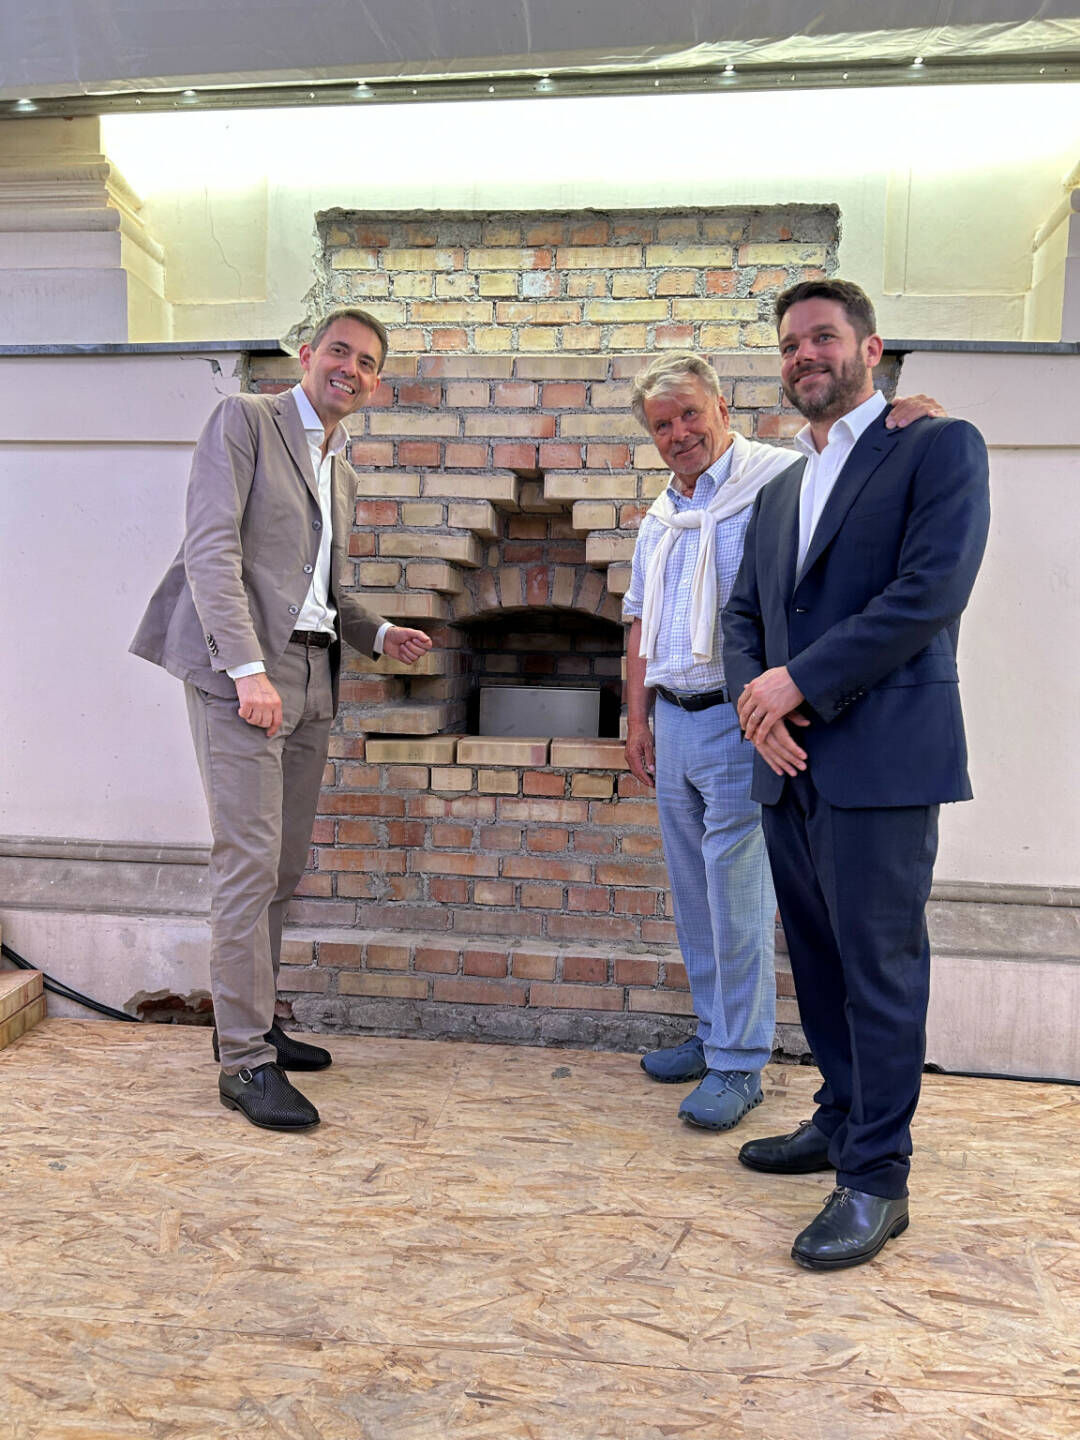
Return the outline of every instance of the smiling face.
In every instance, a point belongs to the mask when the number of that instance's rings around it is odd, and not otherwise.
[[[303,372],[301,385],[318,416],[329,429],[366,403],[379,385],[379,370],[383,358],[381,341],[372,329],[356,320],[345,318],[334,321],[315,348],[306,344],[301,346],[299,356]]]
[[[779,328],[781,379],[785,397],[814,425],[826,427],[873,395],[872,367],[882,358],[882,339],[873,334],[860,338],[840,301],[815,298],[796,302],[785,312]]]
[[[727,406],[721,395],[712,395],[698,376],[688,373],[676,387],[648,396],[643,403],[648,430],[665,464],[670,468],[681,488],[688,494],[692,493],[698,477],[720,457],[731,443]]]

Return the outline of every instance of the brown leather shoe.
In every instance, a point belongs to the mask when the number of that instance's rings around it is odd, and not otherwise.
[[[221,1104],[227,1108],[238,1110],[256,1126],[283,1131],[296,1131],[313,1127],[321,1121],[318,1111],[291,1083],[277,1064],[267,1063],[252,1069],[242,1068],[236,1075],[230,1075],[222,1071],[219,1076],[219,1092]]]
[[[829,1159],[829,1139],[809,1121],[804,1121],[789,1135],[763,1138],[747,1142],[741,1147],[738,1158],[741,1163],[755,1170],[769,1173],[792,1174],[808,1173],[835,1168]]]
[[[901,1234],[909,1225],[908,1196],[893,1198],[881,1197],[839,1186],[833,1191],[819,1215],[796,1238],[791,1253],[793,1259],[804,1268],[830,1270],[858,1265],[875,1257],[889,1240]]]

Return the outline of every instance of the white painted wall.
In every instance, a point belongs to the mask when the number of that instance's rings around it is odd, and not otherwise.
[[[1063,198],[1063,180],[1080,158],[1080,84],[1034,86],[909,87],[872,90],[572,99],[105,117],[101,126],[106,152],[145,202],[141,216],[168,256],[167,285],[178,339],[277,337],[304,318],[316,260],[315,214],[334,207],[374,210],[712,206],[794,202],[839,204],[842,219],[841,272],[863,284],[877,302],[883,334],[906,338],[1021,338],[1032,273],[1032,239]]]

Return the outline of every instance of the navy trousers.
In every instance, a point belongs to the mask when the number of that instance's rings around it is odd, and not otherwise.
[[[929,992],[929,949],[924,916],[937,848],[938,806],[844,810],[820,797],[808,772],[786,780],[780,802],[763,806],[763,825],[805,1033],[825,1082],[816,1095],[815,1126],[828,1137],[838,1184],[890,1199],[906,1194],[911,1150],[910,1123],[918,1102],[925,1049],[925,1023]]]

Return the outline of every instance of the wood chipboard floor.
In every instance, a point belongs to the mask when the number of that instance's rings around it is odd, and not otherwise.
[[[777,1065],[767,1072],[766,1103],[726,1136],[691,1130],[674,1119],[683,1088],[649,1083],[633,1055],[336,1037],[332,1070],[298,1079],[323,1112],[323,1125],[302,1137],[260,1131],[219,1105],[206,1030],[48,1018],[0,1056],[0,1438],[8,1440],[614,1440],[1074,1440],[1080,1433],[1080,1091],[1069,1087],[928,1076],[917,1122],[911,1228],[868,1266],[820,1276],[789,1261],[791,1238],[821,1205],[832,1178],[755,1176],[734,1160],[744,1138],[787,1130],[808,1113],[815,1072]]]

